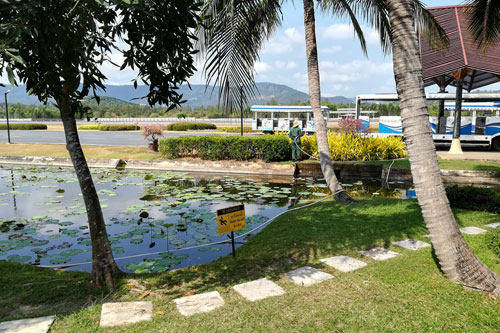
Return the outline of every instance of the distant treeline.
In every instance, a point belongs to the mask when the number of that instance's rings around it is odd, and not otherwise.
[[[152,107],[137,104],[109,102],[103,101],[98,105],[87,101],[83,103],[90,108],[91,113],[90,118],[151,118],[162,117],[187,118],[191,117],[198,118],[239,118],[239,110],[235,110],[235,113],[231,115],[225,115],[220,109],[215,106],[201,107],[194,109],[187,107],[172,110],[166,113],[164,108]],[[9,104],[9,118],[56,119],[60,118],[59,110],[53,105],[28,105],[19,103]],[[398,103],[372,103],[362,105],[362,110],[375,110],[380,112],[375,116],[382,116],[401,115]],[[341,108],[354,108],[354,104],[330,104],[326,99],[321,105],[326,105],[332,110],[337,110]],[[438,103],[433,103],[429,105],[429,114],[436,117],[438,110]],[[251,118],[252,114],[249,107],[244,109],[244,118]],[[0,104],[0,118],[5,118],[5,108],[4,104]],[[309,102],[301,102],[294,105],[309,105]],[[271,100],[270,105],[274,105]]]
[[[83,103],[90,108],[90,112],[89,116],[92,118],[146,118],[167,117],[186,118],[190,117],[201,118],[216,118],[239,117],[239,109],[232,115],[224,115],[222,111],[213,106],[205,107],[201,107],[194,110],[188,107],[181,109],[175,109],[166,113],[164,108],[152,108],[147,106],[127,103],[117,104],[102,103],[98,105],[94,103],[87,103]],[[29,105],[18,103],[9,104],[9,118],[26,118],[39,119],[43,118],[50,119],[57,119],[61,117],[59,111],[54,105]],[[0,118],[5,118],[5,105],[0,103]],[[250,108],[244,109],[244,117],[251,117]]]

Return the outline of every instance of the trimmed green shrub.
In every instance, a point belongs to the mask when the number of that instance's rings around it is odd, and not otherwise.
[[[496,256],[500,258],[500,229],[496,229],[489,231],[486,237],[486,243],[488,247],[488,248],[492,250]]]
[[[289,160],[291,152],[290,145],[288,138],[283,136],[266,135],[251,137],[210,135],[211,136],[189,136],[174,138],[162,139],[159,143],[159,151],[166,158],[171,159],[187,157],[200,158],[206,160],[237,160],[242,161],[259,160],[263,160],[267,162]]]
[[[483,188],[471,186],[462,186],[454,185],[446,188],[447,196],[451,206],[458,208],[479,211],[483,211],[500,214],[500,189],[496,188]]]
[[[78,130],[99,130],[99,126],[101,125],[95,124],[91,124],[87,125],[82,125],[78,126]]]
[[[217,130],[220,131],[230,133],[240,133],[241,131],[241,127],[239,126],[234,126],[232,127],[218,127]],[[258,133],[262,131],[254,131],[251,126],[244,126],[243,128],[243,132],[245,133],[249,133],[251,132]]]
[[[137,130],[141,129],[139,125],[131,124],[101,124],[99,128],[100,131],[130,131]]]
[[[181,122],[179,123],[174,123],[167,125],[166,129],[170,131],[178,131],[197,130],[213,130],[217,129],[216,125],[212,124],[201,123],[185,122]]]
[[[47,130],[47,125],[38,123],[10,123],[9,126],[10,130]],[[7,125],[5,124],[0,124],[0,130],[7,130]]]

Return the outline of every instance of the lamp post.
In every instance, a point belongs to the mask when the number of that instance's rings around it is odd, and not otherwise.
[[[10,135],[9,117],[8,112],[8,103],[7,96],[10,91],[10,90],[4,93],[5,101],[6,120],[7,130],[8,140],[8,144],[11,144]]]

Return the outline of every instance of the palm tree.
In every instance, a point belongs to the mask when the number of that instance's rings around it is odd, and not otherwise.
[[[472,288],[500,295],[500,277],[483,264],[471,251],[461,234],[449,204],[441,177],[429,122],[427,105],[425,96],[417,35],[415,29],[415,8],[413,0],[386,0],[392,32],[392,40],[394,71],[397,91],[399,96],[403,130],[405,136],[417,198],[425,221],[430,234],[431,241],[442,270],[449,279]],[[487,36],[482,31],[479,36]]]
[[[203,9],[204,24],[199,30],[199,47],[203,54],[207,55],[205,70],[207,77],[207,85],[214,82],[214,87],[219,85],[219,100],[225,110],[231,110],[241,98],[246,105],[255,93],[254,72],[253,67],[259,56],[259,52],[264,43],[281,23],[281,7],[284,0],[207,0]],[[353,202],[352,198],[343,190],[335,175],[328,144],[326,123],[320,109],[320,87],[315,28],[314,5],[313,0],[304,0],[304,21],[306,33],[306,50],[308,61],[309,93],[317,135],[318,149],[322,171],[325,179],[336,200],[346,202]],[[335,14],[348,15],[351,19],[356,32],[360,39],[362,48],[366,51],[366,44],[359,24],[351,7],[355,1],[351,0],[338,0],[330,7]]]
[[[469,25],[469,29],[475,41],[481,46],[486,47],[490,44],[500,41],[500,2],[491,0],[469,0],[468,3],[470,6],[468,11],[470,23]]]

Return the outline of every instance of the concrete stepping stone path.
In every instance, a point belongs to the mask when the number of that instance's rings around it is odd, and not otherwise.
[[[495,229],[500,228],[500,222],[498,222],[494,223],[486,224],[485,226],[489,228]]]
[[[51,316],[41,317],[38,318],[24,319],[4,322],[0,323],[0,332],[5,333],[47,333],[50,327],[56,318],[55,314]]]
[[[178,298],[174,300],[177,306],[178,311],[185,316],[190,316],[197,313],[209,312],[215,309],[224,305],[224,301],[220,295],[217,291],[211,292],[195,295]]]
[[[487,232],[487,230],[480,228],[472,226],[468,227],[465,227],[460,229],[461,232],[465,234],[472,235],[477,235],[482,234]]]
[[[245,298],[250,301],[255,301],[263,299],[268,297],[277,296],[284,294],[286,292],[280,286],[273,282],[265,278],[233,286],[232,288]]]
[[[103,304],[101,314],[100,327],[107,327],[137,323],[137,322],[151,320],[153,307],[152,302],[148,301],[149,302],[116,302]]]
[[[430,247],[430,244],[429,244],[425,242],[413,239],[408,239],[400,241],[393,242],[391,243],[406,249],[415,251],[421,249],[421,248]]]
[[[388,250],[384,248],[377,247],[369,250],[363,251],[358,251],[362,254],[371,258],[375,260],[381,261],[389,259],[396,257],[399,253]]]
[[[335,256],[319,260],[322,262],[334,268],[343,272],[350,272],[355,270],[366,266],[367,264],[364,262],[348,256],[341,255],[339,256]]]
[[[307,266],[300,268],[284,274],[290,280],[296,284],[303,286],[308,286],[323,282],[334,277],[334,276],[317,269]]]

